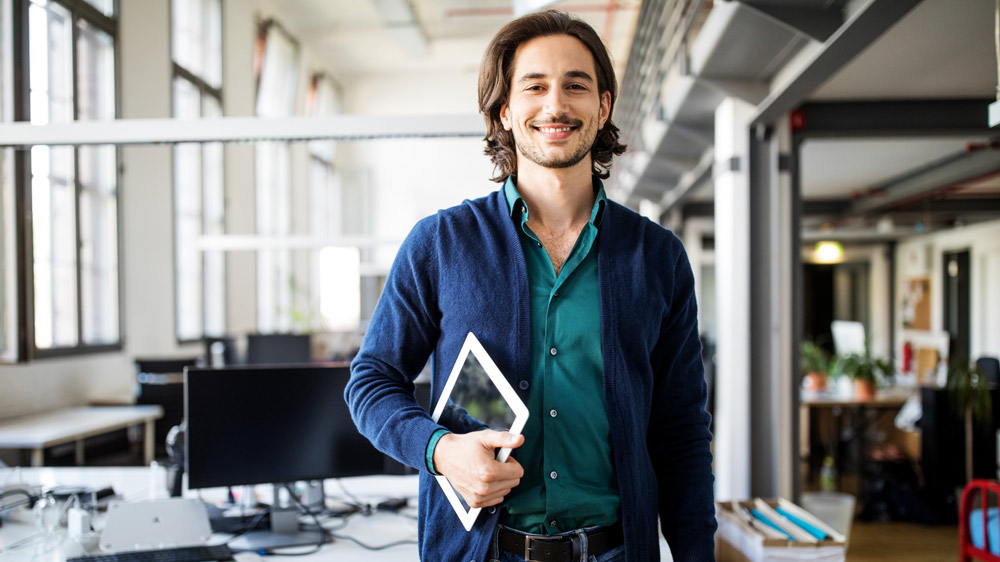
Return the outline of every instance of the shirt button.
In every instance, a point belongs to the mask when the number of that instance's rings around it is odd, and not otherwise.
[[[537,242],[537,246],[540,248],[542,247],[542,243],[541,242]]]
[[[557,521],[555,520],[553,520],[549,522],[549,524],[550,526],[555,527],[557,525]]]
[[[496,511],[496,507],[494,506],[490,507],[489,507],[488,511],[490,514],[494,514]]]
[[[551,471],[549,475],[551,479],[557,479],[558,475],[556,471]]]
[[[555,409],[551,409],[549,413],[552,418],[555,418],[557,415],[557,410]]]
[[[554,347],[553,346],[550,350],[550,355],[554,356],[558,353],[556,348]]]
[[[527,390],[529,387],[530,383],[526,380],[522,380],[519,384],[519,388],[522,390]]]

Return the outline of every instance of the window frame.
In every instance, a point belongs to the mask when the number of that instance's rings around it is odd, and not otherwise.
[[[40,349],[36,342],[34,306],[34,242],[32,226],[31,176],[31,148],[23,148],[15,150],[14,167],[17,248],[18,362],[121,351],[124,347],[126,329],[123,297],[125,290],[123,240],[121,229],[123,223],[122,186],[122,148],[115,145],[115,221],[117,261],[117,303],[118,327],[117,340],[111,343],[89,344],[84,342],[82,262],[80,258],[81,239],[80,203],[82,192],[79,175],[80,146],[73,146],[74,190],[76,286],[76,322],[77,344]],[[114,0],[114,17],[107,16],[84,0],[47,0],[65,8],[70,14],[72,22],[71,60],[73,101],[73,122],[79,118],[78,61],[79,21],[83,21],[110,36],[113,40],[114,116],[119,119],[121,111],[121,76],[119,27],[120,1]],[[30,44],[29,11],[31,0],[12,0],[13,37],[14,121],[30,122]]]
[[[200,252],[200,260],[202,265],[200,289],[201,295],[201,336],[193,338],[180,337],[179,329],[180,325],[179,310],[180,272],[177,266],[179,255],[178,241],[177,188],[176,178],[177,152],[175,146],[171,151],[171,202],[172,250],[173,292],[174,302],[172,318],[173,322],[173,338],[178,345],[192,344],[204,341],[206,337],[225,335],[228,330],[228,304],[224,299],[222,303],[224,323],[223,334],[215,334],[209,335],[205,333],[206,310],[205,305],[205,284],[206,278],[204,252]],[[168,18],[170,30],[168,37],[168,50],[171,62],[170,103],[172,119],[176,102],[174,84],[177,77],[186,80],[199,92],[199,112],[203,110],[202,100],[205,95],[215,98],[224,115],[225,109],[224,102],[225,68],[225,18],[223,0],[219,0],[220,4],[220,86],[216,87],[211,85],[204,79],[174,60],[174,2],[168,0]],[[222,184],[223,192],[223,226],[226,222],[228,202],[226,197],[225,152],[224,147],[222,156],[223,162]],[[223,288],[228,290],[229,276],[229,269],[224,251],[223,256]],[[202,184],[198,198],[204,203],[204,184]],[[202,233],[204,234],[205,223],[204,208],[202,208]],[[201,172],[204,180],[204,157]],[[204,149],[203,144],[198,147]]]

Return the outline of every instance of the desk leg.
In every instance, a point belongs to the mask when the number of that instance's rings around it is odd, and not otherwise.
[[[32,467],[39,467],[43,466],[44,452],[44,447],[33,448],[31,454],[31,463]]]
[[[75,443],[75,460],[76,466],[84,466],[84,439],[78,439]]]
[[[155,451],[154,434],[154,424],[153,420],[146,420],[145,423],[144,448],[144,464],[148,466],[154,458]]]

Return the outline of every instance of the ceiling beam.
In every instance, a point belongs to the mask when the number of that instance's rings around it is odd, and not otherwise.
[[[714,161],[714,146],[710,146],[704,150],[697,164],[681,176],[676,185],[664,193],[660,205],[666,215],[674,206],[683,202],[694,190],[698,186],[707,180],[711,179]]]
[[[777,88],[762,102],[757,107],[757,113],[750,126],[774,123],[803,102],[810,94],[864,50],[894,24],[904,17],[921,0],[868,0],[848,17],[847,21],[801,64],[801,68],[789,78],[785,84]]]
[[[998,131],[988,126],[988,106],[994,99],[941,99],[936,100],[903,100],[836,102],[816,102],[806,103],[792,113],[794,134],[799,137],[814,138],[914,137],[957,137],[973,139],[997,135]]]
[[[991,150],[987,149],[956,154],[942,159],[878,186],[868,192],[869,196],[858,200],[853,204],[849,214],[869,214],[909,205],[915,200],[927,197],[931,193],[956,184],[972,180],[1000,171],[1000,150]]]
[[[795,30],[811,37],[820,42],[826,41],[843,23],[843,13],[842,8],[838,3],[829,8],[821,4],[795,4],[781,3],[765,0],[743,0],[745,4]]]

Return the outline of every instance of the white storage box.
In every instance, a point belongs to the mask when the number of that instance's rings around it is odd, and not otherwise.
[[[846,544],[845,537],[819,519],[798,506],[784,499],[763,500],[757,499],[741,502],[716,503],[716,509],[719,528],[716,537],[716,558],[718,562],[785,562],[798,561],[841,562],[845,560]],[[823,540],[816,540],[803,531],[799,540],[790,540],[779,535],[748,515],[756,507],[762,509],[780,508],[786,512],[829,535]],[[782,519],[779,523],[785,525],[794,524],[776,513],[768,512]]]

